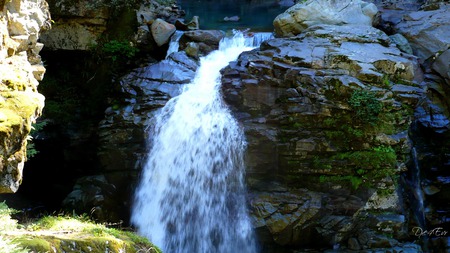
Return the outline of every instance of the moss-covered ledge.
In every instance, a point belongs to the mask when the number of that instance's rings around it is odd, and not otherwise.
[[[27,252],[64,252],[68,253],[83,252],[109,252],[113,253],[126,252],[132,252],[161,253],[160,249],[151,243],[145,238],[139,236],[132,232],[114,228],[109,228],[102,224],[98,224],[91,221],[85,216],[66,216],[62,215],[52,216],[46,216],[36,221],[28,221],[23,224],[19,224],[17,220],[11,218],[11,215],[18,212],[7,207],[4,203],[0,202],[0,252],[18,253]]]

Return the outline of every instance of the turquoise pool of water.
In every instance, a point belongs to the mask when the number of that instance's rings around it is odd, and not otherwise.
[[[191,20],[193,16],[199,16],[200,29],[217,29],[221,30],[240,29],[244,29],[249,28],[253,31],[273,31],[273,20],[277,15],[282,13],[288,8],[284,2],[290,2],[285,0],[282,4],[276,0],[178,0],[178,3],[186,13],[185,20],[187,22]],[[241,19],[236,22],[228,21],[224,21],[224,17],[231,17],[233,16],[237,16]]]

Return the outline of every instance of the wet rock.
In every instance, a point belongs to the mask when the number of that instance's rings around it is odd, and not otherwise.
[[[396,25],[397,31],[407,38],[411,45],[415,54],[420,58],[422,62],[431,61],[433,69],[443,76],[449,86],[449,72],[448,57],[449,53],[447,53],[450,42],[450,25],[448,21],[448,14],[450,10],[450,6],[448,3],[442,5],[439,9],[430,11],[419,11],[410,13],[404,16],[404,22],[400,22]],[[443,58],[439,58],[443,55]]]
[[[371,26],[375,15],[378,11],[376,6],[359,0],[357,1],[321,1],[310,1],[312,0],[302,3],[298,3],[287,10],[275,18],[274,25],[276,35],[282,37],[294,36],[300,33],[304,30],[312,26],[319,24],[341,25],[354,24]]]
[[[186,31],[180,39],[180,50],[183,50],[189,46],[192,42],[197,44],[199,49],[199,56],[204,56],[208,54],[214,50],[218,49],[219,44],[220,40],[226,35],[223,31],[215,30],[197,30],[193,31]]]
[[[199,59],[199,46],[198,44],[194,42],[191,42],[187,44],[185,49],[183,50],[187,53],[185,54],[195,59]]]

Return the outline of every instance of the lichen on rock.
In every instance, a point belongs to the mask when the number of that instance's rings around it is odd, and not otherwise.
[[[17,191],[22,179],[22,172],[26,156],[27,137],[31,129],[31,125],[41,113],[44,103],[44,97],[37,92],[38,81],[42,80],[45,71],[39,53],[43,46],[37,40],[41,30],[50,28],[50,17],[47,4],[44,0],[40,1],[31,1],[14,0],[5,2],[0,17],[0,161],[0,193]]]

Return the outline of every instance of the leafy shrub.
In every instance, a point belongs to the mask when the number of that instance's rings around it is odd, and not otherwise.
[[[382,110],[383,106],[381,102],[377,99],[373,93],[363,90],[355,90],[352,94],[348,102],[351,107],[356,113],[357,118],[364,122],[372,125],[376,124],[378,120],[378,116]]]
[[[27,152],[26,150],[27,159],[29,159],[33,157],[39,153],[39,152],[36,148],[34,143],[33,142],[33,137],[35,134],[43,129],[47,123],[46,121],[41,121],[43,122],[39,122],[32,124],[32,126],[31,131],[27,138],[28,143],[27,144]]]
[[[7,206],[5,202],[0,202],[0,231],[7,230],[11,230],[16,228],[17,226],[17,221],[11,218],[11,214],[15,214],[15,210],[11,209]]]
[[[102,45],[102,53],[106,56],[111,58],[113,62],[115,62],[120,59],[127,60],[128,60],[134,57],[139,50],[131,45],[129,44],[131,43],[124,41],[112,40],[107,42]]]
[[[6,237],[3,237],[1,234],[0,237],[0,252],[9,253],[26,253],[29,251],[23,248],[12,240]]]

